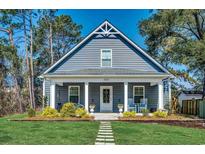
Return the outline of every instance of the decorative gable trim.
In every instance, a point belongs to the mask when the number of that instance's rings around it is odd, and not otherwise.
[[[85,42],[93,35],[95,34],[104,36],[108,36],[118,34],[124,39],[127,41],[139,51],[146,57],[150,60],[166,73],[168,73],[170,75],[172,74],[164,67],[149,55],[144,51],[137,45],[126,36],[114,26],[107,21],[105,21],[93,31],[78,44],[67,53],[54,64],[46,70],[43,74],[44,75],[50,71],[61,62],[67,57],[74,51],[78,48]]]

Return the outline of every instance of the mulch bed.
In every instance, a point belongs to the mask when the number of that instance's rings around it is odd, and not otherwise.
[[[23,121],[21,122],[26,121],[24,122],[29,121],[48,121],[52,122],[59,121],[70,121],[74,122],[77,121],[75,122],[82,121],[93,121],[94,119],[94,117],[86,118],[68,117],[70,118],[52,118],[38,117],[30,117],[32,118],[17,119],[9,119],[9,121]]]
[[[160,124],[164,124],[178,126],[186,127],[197,128],[205,129],[205,119],[158,119],[160,118],[156,119],[150,119],[152,118],[148,119],[130,118],[119,118],[118,122],[119,121],[123,121],[139,123],[147,123]]]

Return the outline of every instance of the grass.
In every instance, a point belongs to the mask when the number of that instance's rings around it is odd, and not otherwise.
[[[205,144],[205,130],[203,129],[188,128],[176,126],[172,126],[159,124],[148,124],[138,123],[118,122],[112,122],[112,125],[116,144],[133,145],[185,145],[192,145]]]
[[[0,118],[0,144],[7,144],[11,145],[13,144],[17,144],[42,145],[48,145],[46,144],[52,145],[61,144],[77,145],[94,144],[98,130],[99,126],[99,122],[19,122],[9,121],[6,119],[18,118],[22,118],[26,116],[24,115],[12,115],[14,116],[3,117],[5,118]]]

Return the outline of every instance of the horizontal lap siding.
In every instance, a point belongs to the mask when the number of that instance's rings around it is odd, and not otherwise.
[[[47,105],[50,105],[50,80],[45,80],[45,96],[47,99]]]
[[[157,108],[158,100],[158,87],[157,85],[153,86],[150,86],[150,83],[129,83],[128,90],[128,98],[132,98],[133,100],[133,86],[145,86],[145,98],[149,99],[148,100],[148,109],[155,108],[155,109]]]
[[[112,67],[129,68],[143,71],[156,72],[158,71],[152,67],[150,63],[145,60],[139,55],[134,52],[131,48],[120,39],[114,38],[116,39],[107,39],[103,38],[105,39],[93,39],[80,49],[74,53],[71,57],[66,60],[60,65],[58,67],[54,72],[57,73],[63,73],[70,70],[80,69],[93,68],[97,68],[101,67],[101,49],[112,49]]]
[[[64,103],[69,102],[68,97],[68,86],[73,86],[71,85],[80,86],[80,104],[84,105],[84,83],[64,83],[63,86],[56,85],[56,106],[57,108],[57,104],[60,103],[63,105]]]
[[[117,107],[119,103],[122,104],[124,103],[124,90],[123,92],[124,88],[123,83],[90,83],[89,86],[89,104],[92,103],[94,103],[96,105],[95,110],[95,112],[100,112],[100,86],[112,86],[113,88],[113,112],[118,112],[118,107]]]

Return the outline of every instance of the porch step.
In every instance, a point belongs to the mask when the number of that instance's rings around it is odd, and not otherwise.
[[[115,145],[114,140],[114,139],[112,131],[111,123],[106,121],[102,121],[100,124],[100,126],[96,140],[95,145]]]

